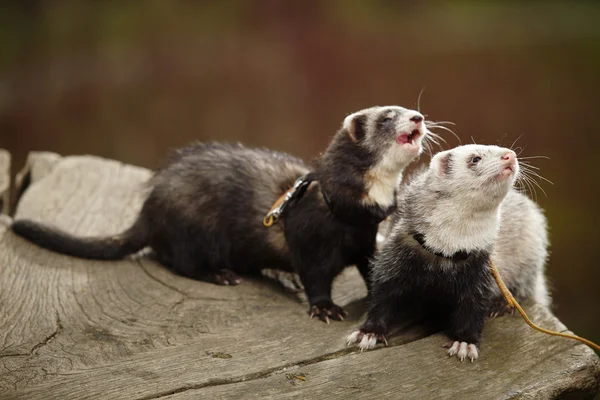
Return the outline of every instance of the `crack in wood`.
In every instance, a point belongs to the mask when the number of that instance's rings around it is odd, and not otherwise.
[[[346,348],[332,353],[328,353],[320,356],[298,362],[285,364],[280,366],[270,368],[252,373],[230,378],[218,379],[211,379],[203,383],[194,385],[187,385],[152,395],[140,398],[137,400],[153,400],[192,390],[197,390],[203,388],[237,383],[260,379],[268,377],[273,374],[284,371],[289,368],[308,366],[320,362],[338,358],[356,351],[356,348]]]
[[[242,375],[237,377],[218,379],[212,379],[200,384],[192,385],[187,385],[174,389],[143,397],[136,400],[154,400],[192,390],[196,390],[216,386],[232,384],[266,378],[274,374],[284,371],[289,368],[309,366],[321,362],[335,359],[358,352],[355,347],[348,347],[334,352],[325,354],[305,360],[289,363],[248,374]],[[376,351],[381,349],[404,345],[410,342],[418,341],[428,336],[434,332],[430,331],[423,331],[422,335],[394,342],[390,342],[390,345],[386,347],[379,347],[370,351]]]
[[[19,353],[0,355],[0,359],[12,357],[27,357],[31,356],[36,355],[39,349],[45,346],[64,330],[64,328],[60,319],[58,311],[56,313],[56,327],[55,331],[48,336],[39,343],[32,348],[29,353]]]

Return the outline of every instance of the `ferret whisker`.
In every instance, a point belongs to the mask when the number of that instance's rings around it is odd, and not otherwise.
[[[516,190],[523,194],[528,195],[530,194],[529,191],[524,182],[520,177],[518,177],[516,183]]]
[[[428,135],[425,136],[425,140],[428,140],[433,142],[439,146],[440,148],[442,147],[438,140],[443,141],[447,146],[448,144],[448,142],[441,136],[433,131],[427,130]]]
[[[529,189],[530,194],[534,199],[537,202],[538,197],[536,188],[531,183],[531,182],[530,178],[525,175],[523,177],[524,182],[526,183]]]
[[[530,176],[536,177],[543,180],[552,185],[554,185],[554,183],[548,179],[544,177],[538,173],[534,171],[530,170],[526,170],[529,175],[530,173]]]
[[[517,139],[513,142],[509,148],[514,151],[513,146],[514,148],[514,146],[517,142],[523,135],[522,133],[521,135],[517,137]]]
[[[523,165],[529,167],[536,168],[534,169],[538,169],[540,168],[531,164],[529,163],[531,162],[526,161],[522,161],[519,159],[518,158],[519,164],[519,165]]]
[[[531,179],[531,182],[535,185],[544,193],[545,197],[548,197],[547,194],[540,184],[534,179]]]
[[[513,150],[516,154],[517,152],[517,157],[519,153],[520,154],[521,151],[522,153],[522,147],[519,146],[515,148],[511,148],[511,150]]]
[[[432,135],[422,142],[428,145],[430,145],[432,143],[436,144],[437,146],[441,147],[440,143],[437,140],[433,135]]]
[[[540,184],[530,175],[530,171],[522,171],[524,172],[523,175],[524,179],[532,184],[536,192],[536,202],[537,200],[537,190],[535,189],[536,185],[544,194],[547,198],[547,194]]]
[[[420,114],[420,101],[423,93],[425,89],[425,87],[423,87],[420,91],[418,96],[417,103],[417,110]]]
[[[550,157],[546,156],[528,156],[526,157],[522,157],[518,158],[521,160],[534,159],[546,159],[550,160]]]
[[[429,129],[431,128],[435,129],[437,127],[433,126],[434,127],[429,126],[425,129],[427,129],[427,133],[432,137],[435,137],[437,139],[444,140],[445,143],[445,141],[440,135]]]
[[[477,144],[473,136],[471,136],[471,141],[472,139],[473,144],[477,145]]]
[[[428,128],[436,128],[444,130],[449,132],[461,143],[460,137],[452,130],[446,127],[441,125],[437,125],[436,123],[433,123],[431,126],[427,125]]]
[[[526,162],[520,162],[520,165],[523,171],[524,172],[528,174],[529,176],[538,178],[547,182],[553,185],[554,185],[554,183],[540,174],[540,173],[536,172],[536,170],[540,171],[540,168],[529,164]]]
[[[524,145],[521,149],[517,155],[517,158],[521,157],[520,156],[523,152],[524,151],[526,150],[527,146],[528,145]]]
[[[521,169],[516,179],[517,181],[517,182],[521,183],[528,184],[528,180],[529,178],[526,171],[522,169]]]
[[[540,168],[539,167],[528,164],[525,162],[519,162],[519,166],[523,168],[523,169],[532,170],[540,170]]]
[[[423,148],[426,153],[430,156],[433,156],[433,151],[430,143],[426,142],[423,142]]]
[[[427,122],[433,123],[437,125],[450,125],[455,126],[457,125],[453,122],[449,121],[429,121]]]

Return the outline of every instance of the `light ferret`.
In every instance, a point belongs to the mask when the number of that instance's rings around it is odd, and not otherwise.
[[[528,198],[512,188],[519,174],[519,166],[515,153],[511,150],[495,146],[466,145],[436,154],[432,159],[429,168],[417,176],[399,192],[398,208],[392,218],[389,235],[372,265],[372,284],[370,308],[365,323],[347,338],[348,344],[357,343],[361,350],[373,348],[379,342],[387,343],[386,338],[391,324],[418,309],[427,319],[436,323],[450,338],[448,354],[463,360],[467,357],[472,361],[478,358],[481,334],[486,317],[504,313],[507,305],[493,279],[489,267],[490,256],[497,267],[502,278],[517,300],[531,299],[545,306],[551,305],[544,274],[548,245],[546,221],[539,207]]]
[[[165,168],[158,171],[150,182],[150,191],[136,222],[121,234],[103,237],[79,238],[32,221],[16,220],[12,226],[14,232],[47,249],[78,257],[109,260],[122,258],[147,246],[151,247],[160,261],[183,276],[232,286],[241,282],[237,274],[258,273],[263,267],[298,273],[310,304],[310,313],[324,321],[343,319],[345,312],[330,299],[333,279],[348,265],[357,265],[368,286],[368,263],[373,254],[378,223],[390,214],[396,206],[396,183],[404,168],[421,154],[423,140],[428,132],[420,112],[396,106],[369,108],[349,115],[317,162],[314,172],[318,181],[312,184],[302,198],[288,207],[280,222],[268,228],[263,225],[263,218],[274,202],[302,176],[312,171],[303,161],[287,154],[265,149],[252,149],[239,145],[217,144],[197,144],[176,151]]]

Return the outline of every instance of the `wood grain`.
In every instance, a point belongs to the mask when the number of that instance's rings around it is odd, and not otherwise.
[[[11,178],[11,156],[9,152],[3,149],[0,149],[0,213],[9,214],[10,202]]]
[[[333,398],[352,396],[376,398],[403,390],[415,396],[438,397],[446,393],[468,396],[478,385],[493,395],[478,398],[508,398],[514,394],[543,396],[577,389],[586,395],[598,389],[598,358],[588,349],[560,339],[547,338],[530,330],[520,320],[509,318],[491,322],[486,329],[482,359],[473,366],[446,359],[440,346],[444,339],[416,326],[394,335],[391,348],[360,354],[345,346],[344,338],[360,321],[365,310],[365,287],[355,268],[349,268],[334,282],[334,300],[349,311],[348,319],[328,325],[308,318],[303,298],[261,278],[248,278],[238,287],[223,287],[179,277],[146,256],[111,262],[81,260],[40,249],[8,231],[9,217],[0,218],[0,399],[74,399],[243,398],[251,396]],[[134,219],[144,197],[144,183],[151,173],[147,170],[93,157],[38,158],[29,158],[30,183],[19,201],[15,218],[29,218],[49,223],[79,235],[113,234],[127,227]],[[290,370],[306,372],[307,380],[292,386],[284,375]],[[563,326],[543,309],[534,314],[541,323]],[[495,382],[492,391],[486,383]]]
[[[535,333],[517,316],[507,316],[488,322],[483,337],[481,358],[473,364],[447,357],[441,346],[446,340],[440,333],[405,345],[352,354],[325,361],[279,370],[259,379],[197,390],[191,390],[165,397],[170,400],[183,400],[200,398],[237,399],[247,398],[266,399],[309,398],[320,399],[330,398],[363,399],[407,398],[416,399],[554,399],[569,392],[570,398],[592,398],[597,391],[600,366],[597,356],[586,346]],[[545,326],[563,331],[565,327],[541,307],[528,307],[535,320]]]

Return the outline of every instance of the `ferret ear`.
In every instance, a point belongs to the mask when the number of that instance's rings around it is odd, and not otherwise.
[[[352,114],[345,118],[343,125],[343,129],[347,131],[351,139],[355,142],[362,140],[366,135],[366,116],[359,114]]]
[[[431,160],[430,164],[430,168],[434,170],[438,177],[443,177],[449,175],[451,168],[452,159],[451,155],[449,151],[444,151],[436,154]]]

